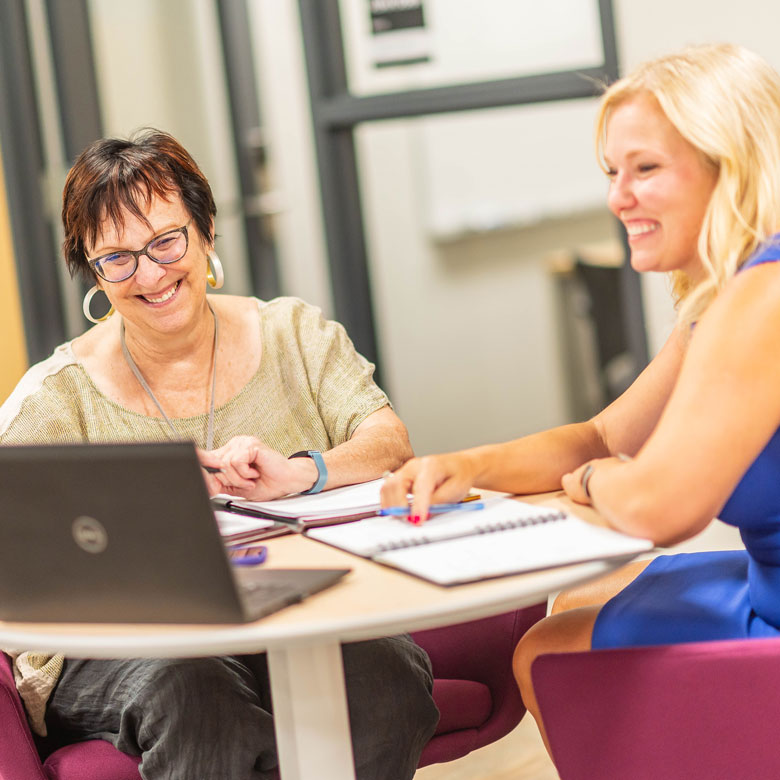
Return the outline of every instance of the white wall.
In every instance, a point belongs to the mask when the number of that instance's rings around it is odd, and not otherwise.
[[[280,211],[274,220],[276,238],[280,252],[280,273],[283,292],[298,296],[321,307],[327,315],[332,316],[333,309],[325,246],[307,89],[297,4],[294,0],[248,0],[251,32],[253,36],[257,61],[257,77],[261,98],[263,121],[269,147],[271,187],[277,195]]]
[[[566,397],[560,355],[555,280],[548,270],[547,257],[551,250],[599,240],[613,228],[605,212],[588,212],[575,218],[548,220],[526,226],[479,233],[443,243],[432,240],[426,218],[425,187],[419,176],[421,122],[385,123],[363,129],[358,135],[371,274],[380,345],[388,390],[410,431],[417,453],[462,447],[490,440],[510,438],[566,421]]]
[[[432,142],[462,132],[462,123],[480,121],[476,116],[380,123],[360,129],[358,146],[377,322],[388,391],[410,429],[416,450],[421,453],[511,437],[567,420],[567,407],[555,301],[555,283],[548,271],[547,258],[551,251],[614,237],[614,227],[606,211],[589,202],[581,213],[554,212],[553,218],[514,226],[506,219],[501,230],[444,237],[431,218],[431,183],[428,167]],[[265,83],[264,111],[276,150],[277,184],[287,196],[286,227],[279,235],[288,291],[318,300],[326,297],[321,219],[316,208],[316,176],[309,129],[303,127],[306,97],[302,91],[301,44],[296,27],[295,0],[253,0],[254,30],[258,38],[258,65]],[[620,61],[624,71],[647,57],[696,41],[729,40],[749,45],[780,68],[775,29],[780,21],[780,6],[755,0],[663,0],[614,0]],[[524,199],[535,189],[510,166],[526,139],[521,110],[503,112],[515,132],[505,133],[501,112],[483,112],[485,141],[463,149],[460,176],[477,176],[490,167],[497,178],[495,191],[511,192],[506,176]],[[582,155],[591,155],[590,129],[584,128],[569,138],[558,131],[534,143],[538,158],[564,194],[573,173],[565,155],[582,143]],[[646,279],[644,287],[651,350],[657,350],[674,322],[665,278]],[[534,6],[524,1],[484,0],[479,6],[482,15],[500,7],[502,23],[516,32],[518,48],[523,44],[524,17]],[[463,51],[463,61],[479,56],[474,47]],[[437,16],[446,12],[447,3],[434,2]],[[480,179],[480,193],[490,192]],[[593,161],[593,176],[601,176]]]
[[[151,126],[172,133],[191,152],[210,182],[218,208],[216,248],[225,266],[225,292],[245,293],[249,286],[238,177],[233,153],[223,64],[219,44],[216,10],[210,0],[135,0],[131,3],[118,3],[113,0],[90,0],[89,7],[102,116],[107,135],[125,137],[140,127]]]

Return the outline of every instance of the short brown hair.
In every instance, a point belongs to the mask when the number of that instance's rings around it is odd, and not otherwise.
[[[172,195],[179,195],[201,237],[209,246],[214,242],[213,219],[216,214],[216,207],[209,183],[192,157],[177,140],[167,133],[151,128],[145,128],[127,139],[109,138],[93,142],[77,158],[66,179],[63,194],[62,220],[64,229],[63,251],[71,277],[78,273],[90,280],[93,274],[87,262],[86,245],[94,245],[102,225],[108,219],[116,229],[124,226],[124,209],[146,222],[143,206],[147,206],[154,195],[169,200]]]

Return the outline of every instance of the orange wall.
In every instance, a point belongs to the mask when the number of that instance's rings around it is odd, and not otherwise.
[[[27,359],[14,259],[6,192],[1,158],[0,160],[0,403],[8,396],[27,367]]]

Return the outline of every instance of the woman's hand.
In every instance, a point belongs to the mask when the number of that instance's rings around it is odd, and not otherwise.
[[[588,474],[592,474],[595,469],[595,464],[600,461],[594,460],[585,463],[572,472],[563,475],[561,482],[563,489],[569,498],[578,503],[583,504],[591,504],[591,498],[583,486],[583,478],[586,474],[586,469]],[[590,477],[587,476],[588,482]]]
[[[206,481],[210,494],[226,493],[250,500],[263,501],[309,489],[315,483],[318,474],[316,466],[310,458],[287,459],[255,437],[239,436],[232,439],[222,447],[211,451],[198,450],[198,456],[202,466],[220,470],[206,475]]]
[[[628,456],[618,455],[620,456],[595,459],[586,462],[572,472],[562,475],[562,488],[570,499],[581,504],[593,504],[589,487],[591,479],[596,470],[604,472],[613,466],[629,460]]]
[[[410,460],[401,468],[386,478],[380,495],[383,507],[409,507],[409,520],[417,525],[428,518],[428,510],[432,503],[458,502],[465,497],[472,485],[477,471],[474,457],[463,451],[449,454],[427,456]],[[412,497],[410,506],[408,496]]]

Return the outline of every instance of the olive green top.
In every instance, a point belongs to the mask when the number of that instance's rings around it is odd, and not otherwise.
[[[220,447],[236,435],[254,435],[274,450],[286,455],[302,449],[328,450],[349,439],[358,425],[373,412],[388,404],[387,396],[372,381],[374,366],[357,353],[341,324],[324,319],[320,310],[294,298],[280,298],[267,302],[258,301],[263,354],[257,372],[237,395],[214,410],[214,448]],[[83,442],[152,441],[171,439],[172,434],[164,419],[130,411],[101,393],[74,355],[71,341],[59,346],[50,358],[30,368],[0,410],[0,444]],[[171,420],[181,436],[204,448],[209,415],[205,414]]]
[[[263,354],[257,372],[234,397],[214,410],[214,448],[220,447],[236,435],[253,435],[284,456],[305,449],[325,451],[348,440],[361,421],[390,402],[372,379],[374,366],[357,353],[341,324],[326,320],[319,309],[294,298],[280,298],[265,302],[258,300]],[[173,434],[164,419],[130,411],[101,393],[74,355],[70,341],[56,348],[52,356],[30,368],[0,410],[0,444],[87,442],[155,441],[169,440]],[[14,660],[14,675],[34,731],[45,736],[45,705],[62,669],[62,656],[7,650]],[[181,438],[205,447],[208,413],[192,417],[171,419]]]

